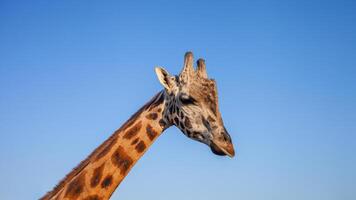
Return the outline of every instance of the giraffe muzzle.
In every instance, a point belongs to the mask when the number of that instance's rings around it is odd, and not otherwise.
[[[224,127],[224,132],[219,133],[221,134],[223,139],[215,139],[211,140],[210,147],[213,153],[217,155],[224,156],[228,155],[227,156],[231,157],[231,158],[235,156],[235,152],[234,147],[232,143],[230,135],[227,132],[225,128]]]
[[[225,147],[221,147],[216,144],[213,142],[211,142],[210,147],[213,153],[220,156],[227,156],[231,157],[231,158],[235,156],[235,152],[234,148],[232,144],[230,144]]]

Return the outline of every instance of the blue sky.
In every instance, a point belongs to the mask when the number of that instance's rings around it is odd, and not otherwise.
[[[356,3],[352,1],[196,1],[79,1],[11,1],[1,0],[0,5],[0,175],[0,199],[37,199],[50,189],[148,100],[161,88],[154,73],[154,66],[163,66],[172,73],[178,73],[181,69],[184,53],[188,50],[193,51],[196,58],[205,57],[209,75],[218,81],[220,107],[225,124],[237,149],[237,155],[234,159],[214,156],[206,146],[190,140],[173,127],[167,130],[136,165],[111,199],[131,200],[140,199],[173,200],[190,199],[307,200],[355,199],[356,171],[356,25]]]

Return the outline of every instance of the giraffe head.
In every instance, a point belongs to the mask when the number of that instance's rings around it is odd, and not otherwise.
[[[165,69],[158,67],[155,70],[159,80],[165,89],[165,108],[163,112],[163,119],[167,122],[176,126],[188,137],[208,145],[211,148],[212,152],[218,155],[226,155],[233,157],[235,153],[231,138],[224,126],[218,107],[218,100],[216,83],[213,79],[209,79],[206,71],[205,62],[202,58],[197,61],[197,69],[195,70],[193,66],[193,56],[191,52],[186,52],[184,59],[184,65],[180,75],[176,76],[170,75]]]

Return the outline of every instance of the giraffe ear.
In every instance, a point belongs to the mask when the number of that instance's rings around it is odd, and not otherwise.
[[[157,76],[160,82],[166,90],[170,91],[172,88],[171,77],[168,72],[164,69],[160,67],[156,67],[155,70]]]

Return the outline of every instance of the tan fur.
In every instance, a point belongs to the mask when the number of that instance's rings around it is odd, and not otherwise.
[[[118,130],[107,140],[94,151],[88,158],[83,161],[70,173],[50,192],[40,199],[42,200],[55,199],[66,199],[75,200],[79,199],[92,200],[105,200],[109,198],[137,161],[147,150],[150,146],[161,134],[165,129],[172,125],[176,125],[184,134],[190,138],[209,145],[214,154],[221,155],[227,155],[231,157],[235,155],[234,148],[230,136],[224,126],[218,107],[218,100],[216,84],[213,79],[209,79],[206,70],[204,59],[198,59],[196,71],[193,66],[193,53],[187,52],[184,58],[184,64],[182,72],[179,76],[171,76],[167,71],[162,68],[156,68],[156,73],[160,82],[165,89],[158,94],[135,114]]]
[[[157,111],[163,109],[163,92],[160,92],[136,113],[118,130],[83,161],[71,172],[51,191],[41,198],[42,200],[53,199],[84,199],[90,196],[95,197],[100,200],[105,199],[109,199],[116,188],[124,178],[132,167],[161,133],[163,129],[160,125],[158,119],[162,119],[162,113]],[[112,161],[112,157],[114,153],[119,148],[124,149],[125,153],[132,161],[124,173],[120,173],[123,169],[115,165]],[[141,127],[135,135],[136,136],[125,140],[124,136],[127,132],[138,123],[141,123]],[[104,167],[98,184],[92,187],[91,181],[95,171],[100,167]],[[76,181],[79,183],[84,180],[83,188],[70,188],[71,182]],[[112,183],[108,186],[103,188],[103,182],[107,176],[112,176]],[[148,126],[156,132],[155,138],[150,138],[147,133],[146,128]],[[156,120],[146,118],[146,116],[156,112],[157,116]],[[137,138],[141,141],[139,142],[140,146],[130,144]],[[75,194],[75,189],[81,190],[83,191],[76,191],[80,194]],[[77,180],[79,176],[81,179]]]

